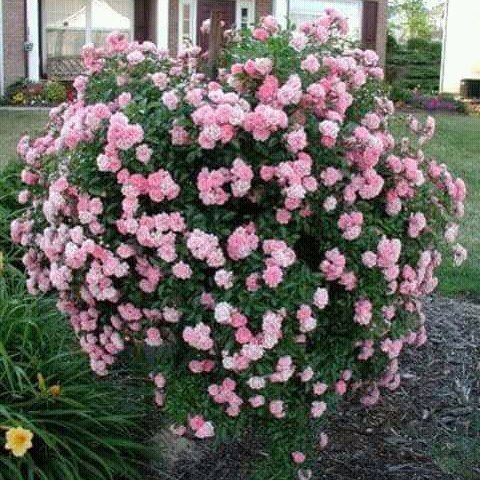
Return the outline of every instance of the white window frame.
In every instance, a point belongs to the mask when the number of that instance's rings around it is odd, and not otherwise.
[[[253,26],[255,22],[255,0],[237,0],[236,5],[236,25],[239,29],[241,25],[241,12],[243,8],[248,8],[248,25]]]
[[[339,4],[338,7],[336,9],[341,12],[341,6],[340,4],[344,3],[359,7],[359,37],[357,40],[361,41],[363,33],[363,20],[364,4],[363,0],[325,0],[326,2],[331,3],[333,8],[335,8],[335,4]],[[297,3],[296,0],[289,0],[288,7],[288,14],[289,19],[294,5]],[[309,16],[310,12],[306,10],[302,12],[300,8],[296,13],[303,13]],[[319,11],[320,14],[324,9],[323,7]],[[302,4],[302,0],[298,0],[298,3]]]
[[[47,55],[46,20],[46,13],[45,4],[42,4],[41,18],[42,18],[41,24],[42,26],[41,36],[42,46],[42,64],[44,69],[46,69],[47,62],[48,58]],[[85,38],[85,44],[92,43],[92,22],[93,4],[93,0],[86,0],[86,15]],[[132,20],[132,24],[131,33],[133,40],[135,26],[134,22],[135,8],[135,4],[134,0],[130,0],[130,11],[129,13]]]
[[[196,45],[197,39],[197,0],[180,0],[179,3],[178,35],[178,48],[180,51],[184,44],[185,39],[183,36],[183,28],[184,20],[183,13],[185,4],[190,6],[190,33],[191,37],[190,39],[194,46]]]

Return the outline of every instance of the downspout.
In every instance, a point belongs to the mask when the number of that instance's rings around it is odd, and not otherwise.
[[[3,13],[3,0],[0,0],[0,96],[3,96],[5,92],[5,86],[4,65],[4,39],[3,34],[4,36]]]
[[[446,56],[447,36],[448,26],[449,4],[449,0],[446,0],[445,7],[444,24],[442,44],[442,56],[440,76],[440,94],[444,91],[445,70]]]

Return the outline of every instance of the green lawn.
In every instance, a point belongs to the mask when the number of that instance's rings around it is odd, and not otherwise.
[[[25,133],[38,132],[46,123],[48,116],[48,112],[44,111],[10,111],[0,110],[0,166],[2,166],[15,157],[15,149],[21,135]]]
[[[466,207],[466,214],[461,223],[461,235],[459,241],[469,250],[469,257],[466,263],[460,268],[451,267],[451,261],[446,261],[441,271],[441,292],[448,295],[461,295],[466,294],[480,296],[480,118],[451,115],[436,115],[437,123],[437,137],[426,147],[426,152],[448,165],[452,173],[463,178],[468,186],[468,197]]]
[[[466,294],[480,296],[480,117],[467,117],[454,115],[436,115],[437,123],[437,135],[435,139],[426,149],[427,153],[448,164],[453,173],[464,178],[468,186],[469,192],[466,210],[466,216],[462,223],[462,231],[460,241],[469,249],[469,258],[462,268],[455,268],[445,264],[452,262],[446,262],[441,271],[441,292],[448,295],[462,295]],[[47,119],[47,112],[41,111],[0,111],[0,166],[4,164],[15,157],[15,147],[19,137],[22,133],[39,131]]]

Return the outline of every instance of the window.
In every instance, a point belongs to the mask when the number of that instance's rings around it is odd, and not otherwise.
[[[191,20],[191,7],[189,3],[183,5],[183,14],[182,33],[182,37],[188,39],[191,37],[191,30],[190,26]]]
[[[193,0],[181,0],[179,7],[179,45],[182,46],[192,43],[195,44],[195,30],[195,6],[196,2]]]
[[[304,22],[312,20],[323,13],[325,9],[332,8],[338,11],[348,18],[350,29],[350,37],[354,40],[361,40],[362,30],[363,4],[363,0],[290,0],[290,12],[289,16],[292,23],[299,25]]]
[[[134,26],[134,4],[133,0],[91,0],[91,37],[90,41],[97,45],[102,45],[110,32],[117,31],[123,33],[133,40]]]
[[[53,58],[65,58],[78,57],[84,44],[92,42],[98,45],[103,44],[106,37],[111,31],[119,31],[133,38],[134,11],[133,0],[42,0],[43,47],[44,63]]]
[[[43,35],[45,46],[44,51],[47,58],[54,57],[66,57],[79,55],[82,47],[86,42],[86,0],[47,0],[42,4],[43,10],[44,24],[44,35]]]
[[[248,8],[241,8],[241,9],[240,28],[243,29],[248,28]]]
[[[237,0],[236,19],[236,23],[241,29],[248,28],[252,27],[255,22],[254,2],[250,0]]]

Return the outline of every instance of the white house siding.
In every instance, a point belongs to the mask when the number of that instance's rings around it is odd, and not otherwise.
[[[480,79],[480,51],[478,47],[480,43],[480,0],[449,0],[448,2],[444,35],[444,41],[440,87],[441,91],[456,94],[460,92],[461,80],[466,79]]]

